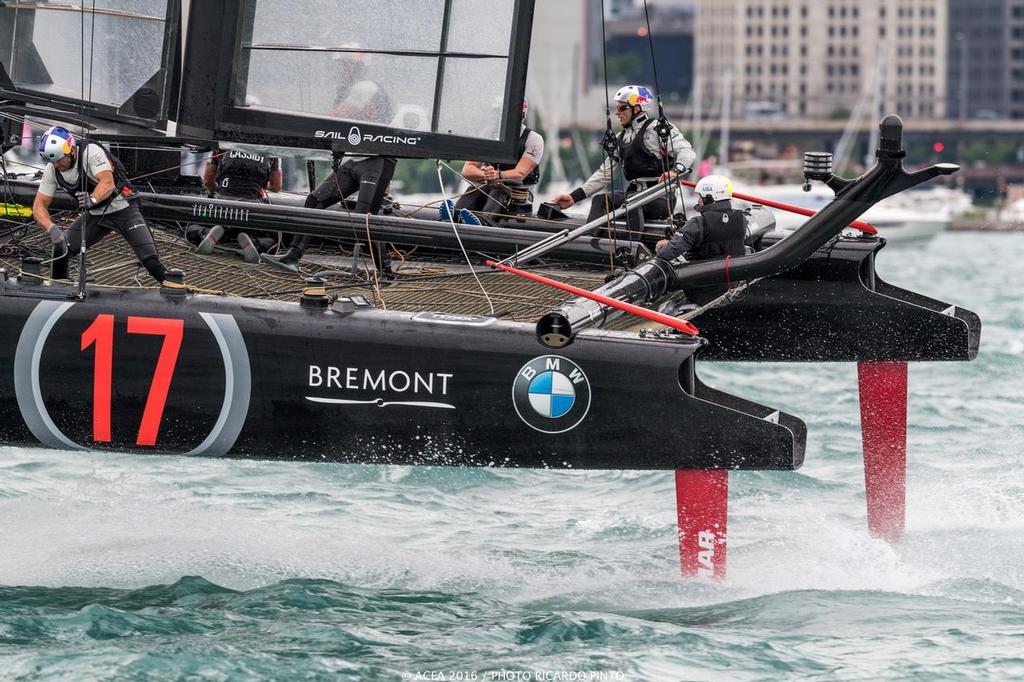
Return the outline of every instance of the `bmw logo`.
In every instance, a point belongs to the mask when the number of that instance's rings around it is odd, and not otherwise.
[[[348,134],[347,139],[350,145],[358,145],[361,141],[361,133],[360,129],[356,126],[352,126]]]
[[[591,400],[590,382],[578,364],[562,356],[546,355],[529,360],[517,373],[513,386],[513,405],[520,418],[529,426],[538,431],[554,434],[569,431],[578,425],[588,413]]]

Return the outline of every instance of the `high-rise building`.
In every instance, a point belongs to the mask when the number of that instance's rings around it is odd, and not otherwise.
[[[1007,116],[1016,119],[1024,119],[1024,2],[1018,1],[1010,1],[1006,11],[1008,38],[1006,52],[1008,59],[1003,65],[1008,75],[1007,92]]]
[[[947,0],[697,0],[695,30],[696,87],[701,93],[704,110],[712,114],[720,110],[724,87],[731,86],[733,116],[790,115],[812,117],[844,117],[878,97],[884,111],[894,111],[908,117],[933,118],[946,116],[947,36]]]
[[[1008,111],[1008,90],[1009,74],[1007,70],[1009,33],[1007,0],[949,0],[947,112],[950,118],[1003,117]]]

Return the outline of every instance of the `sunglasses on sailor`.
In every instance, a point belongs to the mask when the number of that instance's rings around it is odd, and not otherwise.
[[[627,111],[631,109],[631,106],[628,104],[617,104],[615,108],[616,113],[617,112],[622,112]]]

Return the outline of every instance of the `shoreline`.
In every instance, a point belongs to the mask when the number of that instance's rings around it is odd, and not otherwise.
[[[1024,232],[1024,223],[1008,224],[999,223],[994,218],[959,218],[953,220],[947,228],[950,231],[972,231],[1018,233]]]

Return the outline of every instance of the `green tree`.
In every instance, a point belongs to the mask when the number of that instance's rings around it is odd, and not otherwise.
[[[621,54],[608,56],[607,61],[607,79],[609,83],[634,82],[641,80],[643,77],[643,62],[640,56],[634,53],[625,53]]]

